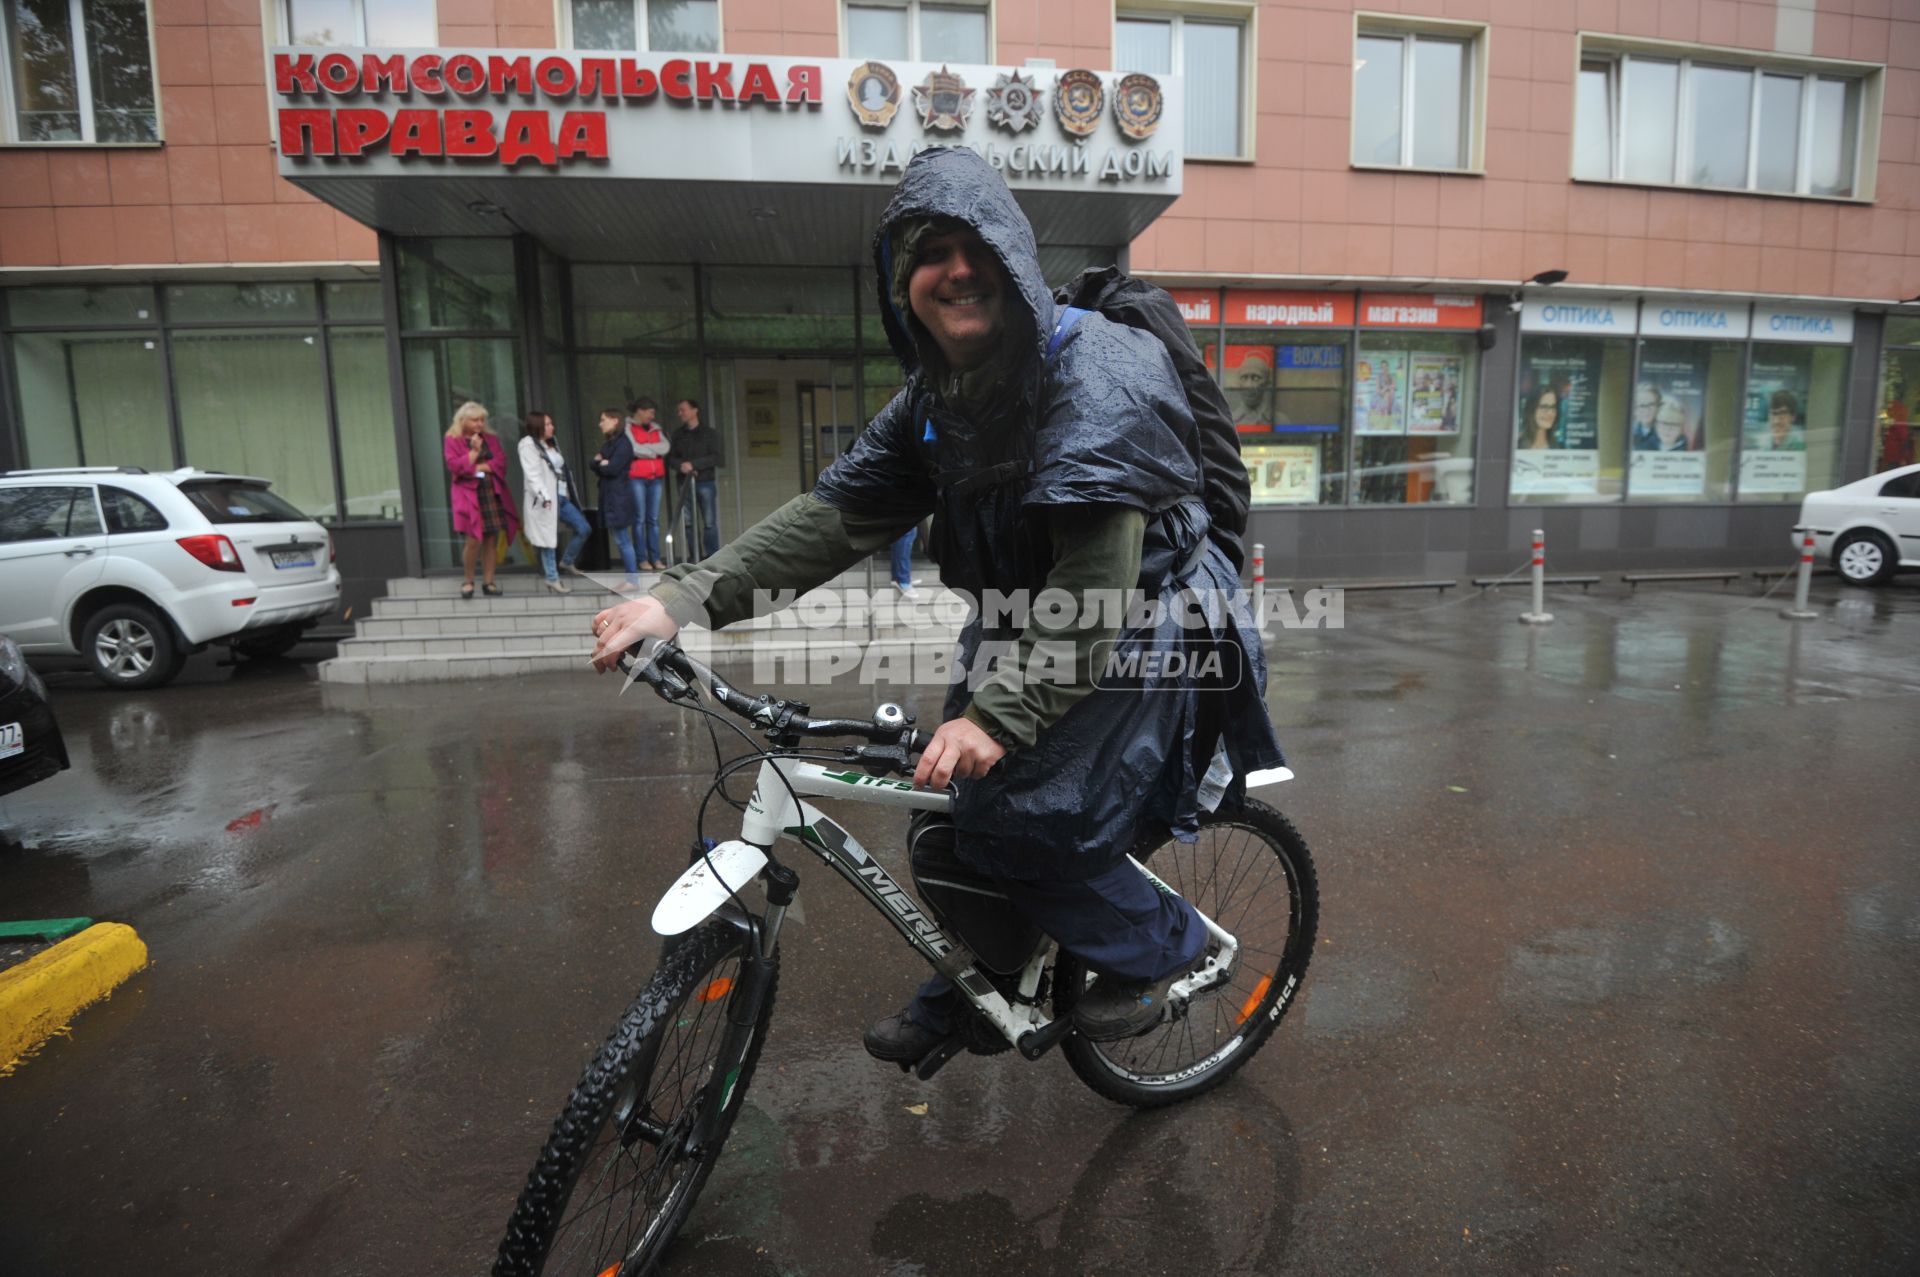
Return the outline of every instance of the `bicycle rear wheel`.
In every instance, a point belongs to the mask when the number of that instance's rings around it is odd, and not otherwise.
[[[711,921],[675,946],[588,1066],[554,1126],[512,1214],[493,1269],[496,1277],[640,1276],[652,1272],[688,1216],[738,1113],[765,1038],[777,982],[777,953],[766,959],[772,966],[758,1014],[747,1034],[728,1035],[729,1012],[746,993],[744,935],[733,926]]]
[[[1075,1073],[1096,1092],[1117,1102],[1148,1109],[1185,1100],[1222,1083],[1262,1046],[1284,1015],[1307,972],[1317,925],[1317,879],[1308,849],[1286,816],[1250,798],[1236,814],[1205,818],[1194,844],[1150,837],[1134,856],[1189,902],[1234,936],[1240,948],[1227,982],[1199,994],[1145,1035],[1097,1044],[1074,1034],[1061,1047]],[[1063,951],[1055,968],[1054,1014],[1068,1015],[1089,980],[1084,962]]]

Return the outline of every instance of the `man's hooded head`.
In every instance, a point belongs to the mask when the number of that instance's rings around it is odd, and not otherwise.
[[[909,372],[927,365],[935,374],[988,367],[997,383],[1025,381],[1024,371],[1037,366],[1042,334],[1050,332],[1055,310],[1040,270],[1031,227],[998,173],[971,150],[938,147],[916,156],[909,164],[874,236],[884,326],[894,349]],[[976,348],[989,323],[995,332],[989,353]]]

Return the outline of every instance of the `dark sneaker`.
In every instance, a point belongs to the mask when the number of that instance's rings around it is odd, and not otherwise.
[[[876,1059],[897,1063],[917,1063],[944,1041],[945,1037],[909,1019],[902,1011],[878,1021],[867,1030],[863,1040],[866,1051]]]
[[[1108,977],[1099,977],[1073,1009],[1074,1026],[1082,1036],[1094,1042],[1114,1041],[1139,1035],[1157,1026],[1166,1014],[1168,989],[1181,972],[1175,972],[1154,983],[1123,983]]]

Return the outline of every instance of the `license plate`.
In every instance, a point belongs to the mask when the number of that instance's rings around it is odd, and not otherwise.
[[[24,736],[21,724],[16,722],[8,724],[0,725],[0,758],[5,758],[24,752]]]
[[[276,569],[311,567],[316,566],[316,560],[312,551],[303,549],[297,550],[269,550],[269,556]]]

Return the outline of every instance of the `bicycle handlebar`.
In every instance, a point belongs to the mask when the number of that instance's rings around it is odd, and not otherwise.
[[[668,640],[659,640],[650,654],[643,655],[644,641],[629,648],[617,666],[623,673],[645,682],[667,701],[690,700],[702,686],[718,704],[770,734],[809,737],[862,737],[876,745],[902,745],[909,754],[921,752],[931,740],[931,736],[912,728],[912,720],[892,705],[882,705],[871,720],[811,717],[805,703],[764,695],[748,696],[734,688],[714,670]],[[635,672],[631,662],[642,661]]]

